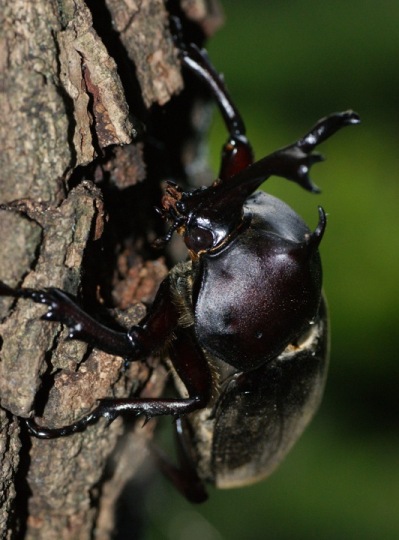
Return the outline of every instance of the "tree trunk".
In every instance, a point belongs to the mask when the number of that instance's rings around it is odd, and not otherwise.
[[[105,307],[117,308],[113,313],[124,327],[138,321],[145,313],[144,303],[150,302],[167,271],[165,260],[150,247],[161,230],[152,210],[160,196],[159,183],[168,175],[187,182],[187,164],[198,158],[198,132],[202,127],[193,111],[206,106],[199,100],[204,90],[192,80],[190,92],[184,91],[180,65],[168,24],[169,12],[182,17],[187,39],[201,43],[222,21],[216,0],[186,0],[166,2],[159,0],[1,0],[2,34],[0,52],[2,69],[1,130],[1,221],[0,280],[11,286],[39,288],[56,286],[77,297],[90,310],[101,308],[103,317],[110,316]],[[30,436],[22,419],[34,414],[44,426],[54,427],[72,422],[94,407],[99,398],[135,395],[158,396],[165,382],[165,371],[156,357],[124,367],[124,360],[91,348],[81,342],[65,340],[66,330],[60,325],[39,320],[44,308],[29,301],[1,298],[0,442],[1,446],[0,538],[110,539],[115,528],[115,504],[127,481],[135,475],[147,452],[146,445],[153,433],[153,421],[143,427],[140,421],[127,429],[120,417],[109,426],[103,421],[79,434],[55,440],[40,440]]]

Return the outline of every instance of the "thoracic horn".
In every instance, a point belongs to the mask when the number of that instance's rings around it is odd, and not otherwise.
[[[318,207],[319,217],[319,221],[317,226],[315,230],[310,234],[306,237],[305,241],[306,247],[307,245],[309,251],[313,253],[317,250],[320,243],[323,237],[325,230],[327,222],[326,214],[323,208],[320,206]]]

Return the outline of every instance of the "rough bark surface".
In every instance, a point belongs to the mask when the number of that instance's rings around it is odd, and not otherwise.
[[[2,233],[0,256],[0,280],[11,286],[40,288],[56,286],[81,299],[125,310],[114,313],[127,328],[145,315],[144,302],[150,302],[167,271],[163,257],[155,256],[148,246],[157,233],[154,223],[141,215],[149,215],[163,172],[151,164],[152,151],[143,133],[155,124],[154,134],[162,133],[157,124],[159,116],[150,106],[162,107],[183,89],[183,78],[168,23],[170,10],[197,25],[205,38],[221,24],[221,13],[216,1],[196,0],[166,3],[161,0],[0,0],[1,34],[0,42],[1,90],[0,109],[0,225]],[[0,539],[66,539],[111,538],[115,533],[115,506],[121,492],[147,455],[146,446],[156,424],[139,422],[127,432],[121,418],[108,426],[102,421],[82,433],[56,440],[41,440],[30,437],[22,419],[34,413],[48,427],[69,423],[91,409],[101,397],[138,395],[157,396],[162,392],[166,372],[155,358],[133,363],[125,369],[123,360],[74,341],[65,340],[66,330],[60,325],[39,320],[45,308],[29,301],[0,298],[0,400]],[[145,210],[131,212],[125,224],[123,218],[126,201]],[[180,112],[189,122],[190,108],[184,107]],[[128,86],[132,80],[137,84],[136,93]],[[190,100],[195,107],[195,91]]]

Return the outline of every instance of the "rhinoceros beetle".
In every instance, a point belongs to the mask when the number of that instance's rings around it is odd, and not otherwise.
[[[143,416],[147,419],[160,415],[170,415],[176,418],[181,461],[179,470],[159,458],[160,466],[190,500],[199,502],[207,498],[203,483],[208,482],[222,488],[245,485],[269,475],[282,460],[314,414],[322,396],[328,361],[328,318],[322,291],[322,273],[318,248],[326,226],[326,213],[319,207],[319,222],[313,233],[292,209],[279,199],[257,190],[261,183],[273,175],[284,177],[312,192],[319,191],[309,178],[309,168],[323,158],[312,150],[342,127],[360,122],[357,114],[350,111],[333,114],[321,120],[304,136],[292,144],[254,162],[251,147],[245,135],[245,126],[220,77],[211,65],[205,52],[191,44],[181,50],[181,64],[197,75],[213,92],[229,133],[223,152],[219,178],[209,187],[186,192],[170,181],[158,213],[171,222],[171,229],[157,244],[164,245],[175,231],[182,235],[190,256],[188,261],[176,265],[160,286],[154,301],[143,321],[124,332],[118,332],[102,325],[86,313],[61,290],[53,288],[38,290],[0,286],[0,294],[28,298],[48,306],[44,319],[65,324],[69,330],[69,336],[131,361],[142,359],[168,343],[171,363],[177,380],[178,398],[140,399],[103,399],[94,410],[73,424],[56,428],[41,427],[33,418],[26,421],[31,433],[40,438],[60,437],[82,430],[102,417],[112,420],[123,412]]]

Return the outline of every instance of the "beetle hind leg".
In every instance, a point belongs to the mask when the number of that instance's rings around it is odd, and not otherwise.
[[[181,420],[179,417],[176,421],[175,437],[178,462],[178,466],[174,465],[164,453],[157,447],[151,447],[152,454],[157,466],[162,473],[187,500],[192,503],[201,503],[207,501],[208,495],[204,483],[199,476],[194,463],[190,457],[188,450],[185,446],[182,434],[183,429]]]

